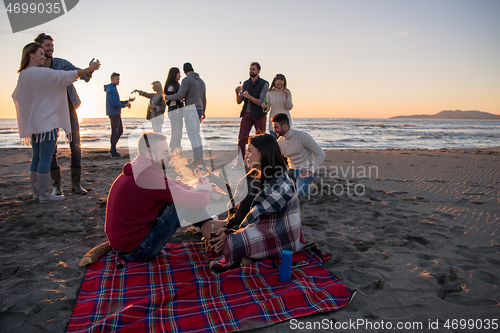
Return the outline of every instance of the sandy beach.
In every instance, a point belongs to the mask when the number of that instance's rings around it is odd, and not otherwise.
[[[486,327],[488,320],[500,321],[500,148],[468,150],[330,150],[315,181],[317,188],[310,197],[300,197],[302,219],[306,243],[317,243],[321,252],[333,254],[325,266],[357,294],[350,305],[342,310],[294,320],[257,330],[261,332],[383,331],[391,326],[396,332],[397,325],[417,331],[450,331],[456,322],[456,331],[468,332],[479,326]],[[111,159],[104,149],[84,149],[82,185],[89,190],[88,194],[80,196],[70,193],[69,150],[60,148],[59,159],[62,170],[65,200],[55,204],[42,204],[32,201],[28,172],[32,149],[0,149],[0,283],[0,326],[3,332],[64,332],[72,313],[85,272],[77,263],[88,250],[105,241],[104,224],[106,199],[110,186],[128,159]],[[171,242],[199,241],[201,236],[187,226],[176,232]],[[213,156],[222,163],[232,161],[235,151],[217,151]],[[462,318],[468,321],[465,327],[460,328]]]

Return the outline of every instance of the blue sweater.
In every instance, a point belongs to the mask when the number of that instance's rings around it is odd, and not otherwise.
[[[121,113],[121,109],[124,108],[128,101],[120,101],[119,95],[115,84],[111,84],[105,85],[104,86],[104,90],[106,93],[106,115],[120,115]]]

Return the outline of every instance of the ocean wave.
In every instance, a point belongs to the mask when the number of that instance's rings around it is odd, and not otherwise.
[[[216,139],[227,140],[231,138],[220,136],[209,136],[211,137],[206,137],[205,140],[218,140]]]
[[[97,142],[101,140],[101,138],[93,137],[81,137],[80,140],[82,142]]]
[[[239,123],[237,124],[233,124],[230,123],[226,124],[213,124],[213,125],[218,127],[216,128],[230,128],[239,127]]]
[[[368,142],[367,140],[361,139],[355,138],[357,139],[344,139],[338,140],[341,142]]]
[[[234,123],[239,124],[239,122],[232,120],[204,120],[204,123],[217,124],[221,124]]]
[[[395,125],[389,124],[357,124],[353,125],[356,127],[360,127],[379,128],[384,128],[382,129],[389,128],[413,128],[417,127],[416,125],[404,124],[393,124]]]

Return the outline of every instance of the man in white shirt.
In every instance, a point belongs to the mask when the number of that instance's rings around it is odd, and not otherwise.
[[[289,170],[292,177],[296,182],[298,195],[308,195],[310,192],[310,185],[316,174],[316,172],[323,161],[326,155],[324,151],[308,133],[290,128],[288,115],[281,113],[276,115],[272,119],[274,132],[279,136],[278,143],[284,156],[288,157]]]

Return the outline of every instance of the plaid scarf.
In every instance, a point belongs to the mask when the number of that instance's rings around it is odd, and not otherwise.
[[[269,184],[256,196],[252,203],[251,208],[237,231],[228,233],[224,249],[224,258],[216,261],[211,264],[215,271],[220,270],[224,266],[226,270],[246,256],[253,259],[274,258],[280,258],[282,250],[289,250],[295,253],[302,250],[305,244],[302,229],[298,196],[293,182],[286,172],[282,177]]]

